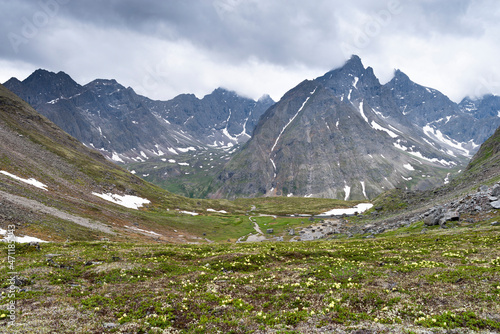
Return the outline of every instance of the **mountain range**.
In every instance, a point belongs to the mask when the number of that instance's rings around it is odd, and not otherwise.
[[[482,142],[488,138],[500,124],[500,97],[489,96],[476,100],[468,98],[457,104],[438,91],[412,82],[403,72],[396,70],[393,79],[382,86],[370,67],[365,68],[359,57],[353,56],[345,65],[313,80],[306,80],[288,92],[262,116],[251,139],[229,160],[213,185],[212,197],[292,196],[323,197],[345,199],[370,199],[390,188],[425,189],[449,182],[450,178],[461,171]]]
[[[200,99],[191,94],[180,95],[169,101],[155,101],[142,96],[112,80],[97,79],[82,87],[66,74],[38,70],[23,81],[13,78],[6,82],[5,86],[31,104],[37,110],[87,146],[98,149],[109,159],[122,164],[145,179],[177,193],[192,197],[230,198],[264,196],[299,196],[347,199],[370,199],[390,188],[424,189],[445,183],[463,170],[466,164],[479,147],[500,125],[500,97],[488,95],[478,99],[467,98],[456,104],[437,90],[414,83],[400,70],[395,71],[393,79],[382,85],[370,67],[365,68],[359,57],[353,56],[345,65],[313,80],[306,80],[290,90],[276,103],[267,95],[255,101],[221,88]]]
[[[87,146],[98,149],[107,157],[117,162],[140,162],[152,157],[177,154],[209,147],[220,148],[228,148],[248,140],[259,118],[274,101],[267,95],[256,101],[238,95],[234,92],[219,88],[201,99],[192,94],[180,95],[169,101],[155,101],[135,93],[132,88],[126,88],[113,80],[97,79],[83,86],[75,82],[70,76],[63,72],[55,73],[39,69],[22,81],[12,78],[3,85],[33,106],[36,110]]]

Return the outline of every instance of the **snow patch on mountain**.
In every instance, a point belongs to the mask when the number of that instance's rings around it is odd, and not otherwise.
[[[121,195],[110,193],[106,193],[100,194],[92,191],[92,194],[103,199],[125,207],[137,210],[145,204],[149,204],[150,202],[149,200],[137,196],[129,195]]]
[[[431,162],[438,163],[444,166],[450,167],[452,166],[456,166],[456,163],[452,161],[447,161],[443,159],[431,158],[426,157],[421,153],[417,151],[413,151],[411,150],[407,147],[403,145],[401,145],[399,141],[393,144],[395,147],[401,150],[405,151],[409,154],[421,159]]]
[[[112,152],[112,155],[111,160],[116,161],[114,162],[119,162],[124,163],[124,162],[117,153],[118,152]]]
[[[352,208],[342,209],[335,209],[322,213],[318,215],[319,217],[328,216],[340,216],[345,214],[346,215],[354,215],[357,211],[357,213],[361,213],[373,207],[373,204],[369,203],[361,203]]]
[[[8,231],[4,229],[0,228],[0,235],[7,236],[3,239],[0,239],[0,242],[8,242],[12,240],[13,240],[18,243],[22,243],[39,242],[37,243],[44,242],[49,242],[35,237],[25,236],[19,236],[12,234],[8,234]]]
[[[125,225],[124,227],[132,230],[145,233],[150,234],[157,236],[162,236],[162,235],[155,232],[142,229],[136,227],[130,226]]]
[[[471,157],[471,152],[463,147],[464,143],[460,143],[452,139],[445,135],[439,130],[435,129],[428,124],[427,125],[423,127],[423,130],[426,135],[430,138],[443,144],[449,147],[453,148],[457,150],[463,155],[467,157]]]
[[[347,201],[350,195],[350,193],[351,187],[348,186],[346,181],[344,181],[345,183],[344,190],[345,196],[344,200]]]
[[[205,210],[209,212],[222,213],[224,214],[228,212],[224,210],[217,210],[209,208],[210,209]]]
[[[409,164],[405,164],[402,166],[408,170],[413,171],[415,170],[413,166],[412,165],[408,163]]]
[[[374,121],[373,122],[372,120],[371,125],[373,129],[386,132],[391,138],[397,138],[398,136],[397,134],[390,130],[383,127]]]
[[[366,186],[364,181],[360,181],[360,183],[362,187],[362,192],[365,198],[368,198],[366,192]]]
[[[47,186],[41,182],[33,178],[25,179],[17,176],[8,172],[4,171],[0,171],[0,174],[3,174],[12,178],[16,180],[20,181],[24,183],[29,184],[43,190],[48,191]]]
[[[359,80],[359,78],[358,77],[354,77],[353,87],[357,89],[357,84]]]
[[[358,110],[359,108],[359,111],[364,120],[368,123],[369,123],[369,121],[365,114],[364,115],[364,111],[363,109],[364,105],[363,101],[361,101]]]
[[[191,151],[196,151],[196,148],[192,147],[189,147],[185,148],[177,148],[175,149],[181,152],[184,153]]]

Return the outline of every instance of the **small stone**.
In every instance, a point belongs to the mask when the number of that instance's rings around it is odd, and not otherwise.
[[[23,277],[18,276],[14,276],[11,280],[12,280],[15,286],[21,286],[28,285],[29,281],[29,280]]]
[[[271,229],[267,229],[266,232],[266,233],[270,234],[274,233],[274,229],[270,228]]]
[[[104,323],[103,326],[105,329],[109,329],[114,328],[118,326],[118,324],[114,323]]]
[[[44,255],[49,258],[58,257],[58,256],[62,256],[62,254],[49,254],[51,253]]]
[[[491,223],[491,226],[499,226],[500,224],[498,221],[495,221]]]
[[[102,261],[86,261],[84,265],[86,266],[97,265],[102,264]]]

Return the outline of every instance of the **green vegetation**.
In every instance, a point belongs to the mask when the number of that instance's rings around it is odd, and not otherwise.
[[[286,197],[262,197],[258,198],[242,198],[234,200],[233,203],[237,206],[251,210],[252,206],[256,206],[253,212],[265,214],[279,215],[296,214],[306,214],[315,215],[336,208],[348,208],[353,207],[361,201],[346,201],[334,199],[316,198]]]
[[[13,298],[4,295],[0,308],[0,326],[6,326],[8,321],[7,306],[11,299],[16,300],[17,324],[7,328],[11,333],[21,333],[36,327],[39,333],[51,333],[56,327],[59,333],[108,332],[162,333],[166,329],[180,333],[250,333],[260,330],[287,333],[300,333],[311,327],[333,326],[346,329],[381,327],[390,332],[408,332],[430,328],[500,331],[500,229],[485,225],[479,229],[457,228],[407,236],[389,235],[375,239],[354,238],[341,240],[292,243],[225,243],[198,245],[146,244],[105,242],[43,243],[40,250],[28,245],[16,245],[16,270],[21,283]],[[10,270],[5,255],[0,273],[0,281],[5,289],[9,286]],[[260,226],[274,222],[273,217],[259,217]],[[276,225],[286,226],[286,218],[277,218]]]

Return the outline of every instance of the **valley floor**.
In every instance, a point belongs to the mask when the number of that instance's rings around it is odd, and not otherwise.
[[[473,226],[444,229],[432,228],[422,235],[419,222],[403,231],[369,239],[359,237],[337,240],[288,243],[223,243],[204,245],[170,245],[105,242],[50,243],[37,245],[15,244],[13,257],[4,256],[0,273],[3,291],[0,309],[0,333],[156,333],[445,333],[500,332],[500,227],[486,223]],[[15,321],[10,320],[10,301],[14,302]]]

